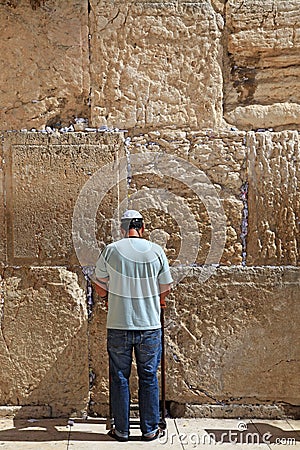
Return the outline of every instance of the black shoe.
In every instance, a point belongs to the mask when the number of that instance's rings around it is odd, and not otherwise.
[[[117,435],[114,429],[111,429],[107,434],[114,439],[120,442],[128,442],[128,438],[120,436]]]
[[[141,440],[143,441],[147,441],[149,442],[157,439],[160,435],[160,430],[157,430],[153,435],[147,436],[142,435]]]

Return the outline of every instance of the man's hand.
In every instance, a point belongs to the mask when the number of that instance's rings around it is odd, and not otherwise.
[[[170,293],[171,289],[171,284],[160,284],[160,304],[161,308],[165,309],[166,307],[166,302],[165,300],[168,294]]]
[[[105,301],[106,309],[108,309],[108,294],[107,281],[100,279],[102,280],[97,280],[95,283],[95,288],[98,295],[101,299],[101,300]]]
[[[167,308],[166,307],[166,303],[165,299],[162,299],[161,297],[160,302],[160,307],[163,309]]]

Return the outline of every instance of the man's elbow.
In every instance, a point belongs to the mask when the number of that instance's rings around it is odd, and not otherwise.
[[[161,284],[160,287],[160,295],[161,293],[164,297],[167,296],[168,296],[171,291],[171,284]]]

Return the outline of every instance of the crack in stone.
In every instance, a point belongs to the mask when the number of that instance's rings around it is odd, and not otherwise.
[[[192,391],[199,396],[201,394],[203,394],[211,400],[212,400],[217,403],[216,404],[224,406],[227,404],[224,401],[216,399],[216,397],[208,392],[202,388],[198,388],[194,387],[191,385],[185,380],[183,380],[187,387]]]
[[[1,310],[0,315],[0,329],[2,337],[5,347],[7,353],[10,361],[12,362],[10,352],[9,346],[5,336],[4,325],[4,317],[5,319],[4,312],[4,304],[5,302],[4,293],[2,290],[1,294],[0,305]]]
[[[274,368],[275,367],[276,367],[281,364],[283,363],[287,363],[300,362],[296,359],[289,359],[285,360],[280,360],[279,362],[275,363],[273,367],[272,367],[266,371],[264,371],[268,373],[271,372]]]
[[[114,17],[111,18],[104,27],[99,30],[99,33],[103,31],[111,24],[116,20],[120,13],[120,9],[118,9],[118,10]]]
[[[242,185],[241,190],[241,198],[243,202],[242,219],[241,228],[241,232],[240,236],[242,243],[242,266],[246,266],[247,254],[247,246],[248,224],[248,182],[246,182]]]

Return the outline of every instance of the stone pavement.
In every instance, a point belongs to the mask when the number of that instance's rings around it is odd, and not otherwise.
[[[105,419],[94,418],[80,419],[41,419],[17,420],[6,418],[0,420],[0,449],[11,450],[19,449],[26,450],[46,450],[50,449],[63,450],[81,450],[133,448],[142,448],[183,450],[197,448],[201,449],[210,448],[216,445],[221,445],[224,450],[233,448],[238,449],[256,450],[281,449],[300,449],[300,421],[292,420],[275,420],[203,419],[167,419],[167,432],[158,440],[148,443],[140,441],[140,433],[138,419],[132,419],[130,441],[126,443],[119,443],[107,436]]]

